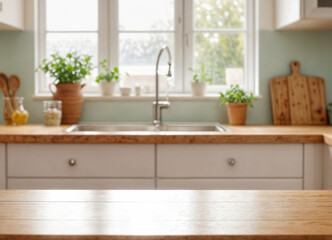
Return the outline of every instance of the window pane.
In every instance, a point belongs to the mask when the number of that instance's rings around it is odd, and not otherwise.
[[[137,33],[139,34],[122,33],[120,36],[120,48],[119,63],[120,71],[129,73],[130,77],[126,79],[126,84],[130,84],[133,86],[137,83],[144,87],[150,88],[146,92],[151,92],[154,88],[155,72],[157,56],[163,45],[169,46],[174,63],[174,34],[168,33]],[[165,51],[161,58],[159,69],[160,76],[166,76],[168,68],[168,58]],[[165,86],[166,78],[161,77],[161,86]]]
[[[174,0],[119,0],[119,29],[123,31],[133,30],[137,31],[146,30],[174,30]]]
[[[92,56],[92,62],[96,65],[98,61],[98,46],[97,39],[98,37],[96,33],[48,33],[46,37],[47,44],[46,51],[46,55],[47,59],[51,54],[53,54],[57,52],[64,57],[67,53],[76,51],[82,54],[86,54]],[[98,71],[94,69],[92,76],[87,77],[87,82],[93,84]]]
[[[98,0],[46,0],[46,30],[51,31],[67,31],[71,30],[82,31],[98,31]]]
[[[196,29],[243,29],[245,25],[245,0],[194,0],[194,25]]]
[[[244,65],[244,34],[231,34],[209,33],[199,33],[195,34],[194,55],[194,68],[199,69],[203,64],[206,70],[213,80],[212,85],[218,85],[231,84],[235,83],[240,84],[244,83],[243,77]]]

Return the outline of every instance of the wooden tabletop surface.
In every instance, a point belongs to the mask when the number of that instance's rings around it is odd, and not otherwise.
[[[51,127],[46,127],[42,125],[10,126],[0,125],[0,143],[123,143],[132,144],[141,143],[146,144],[181,143],[185,144],[192,143],[322,143],[324,142],[332,146],[332,126],[288,126],[256,125],[236,126],[224,125],[232,131],[229,132],[164,132],[160,133],[130,132],[106,133],[102,134],[98,133],[92,133],[88,134],[82,133],[67,133],[63,130],[69,126]]]
[[[289,239],[293,240],[306,239],[332,239],[332,191],[71,191],[56,191],[52,190],[40,191],[7,190],[0,192],[0,239],[18,240],[120,240],[218,240]]]

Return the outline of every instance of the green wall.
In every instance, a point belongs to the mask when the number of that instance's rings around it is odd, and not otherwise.
[[[281,75],[286,75],[290,73],[289,65],[290,61],[297,60],[301,62],[303,74],[317,76],[325,78],[327,101],[332,103],[332,31],[260,31],[260,53],[259,58],[260,94],[264,99],[256,101],[254,109],[249,109],[247,122],[250,124],[272,124],[272,117],[269,90],[269,79]],[[29,123],[43,123],[42,108],[42,101],[32,101],[32,96],[34,92],[34,36],[33,32],[24,31],[22,32],[0,32],[0,72],[4,72],[8,75],[12,74],[16,74],[21,77],[22,83],[21,87],[17,95],[25,98],[24,104],[30,115]],[[85,102],[81,122],[117,122],[121,121],[132,122],[152,121],[152,106],[150,102],[120,102]],[[218,102],[204,101],[177,101],[171,103],[171,109],[165,110],[163,116],[165,121],[195,121],[218,122],[227,123],[227,117],[225,108],[220,108]],[[3,104],[0,104],[0,115],[2,116]],[[3,123],[3,119],[0,116],[0,122]]]

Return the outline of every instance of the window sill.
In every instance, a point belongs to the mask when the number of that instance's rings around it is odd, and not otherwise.
[[[115,101],[122,102],[139,101],[144,102],[144,101],[148,102],[152,102],[155,98],[155,94],[146,94],[139,96],[121,96],[117,94],[113,96],[103,96],[99,94],[86,94],[85,92],[84,96],[84,100],[90,102],[96,102],[101,101],[99,102]],[[169,101],[218,101],[219,99],[219,94],[214,93],[207,93],[205,96],[199,97],[192,96],[191,94],[170,94],[169,99]],[[52,96],[49,94],[40,94],[36,95],[33,95],[32,100],[37,101],[52,100]],[[166,99],[165,95],[161,95],[159,98],[160,100],[164,100]],[[259,100],[262,99],[262,96],[255,97]]]

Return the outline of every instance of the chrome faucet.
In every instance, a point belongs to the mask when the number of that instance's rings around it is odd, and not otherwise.
[[[160,126],[162,123],[162,109],[171,107],[170,106],[170,102],[168,100],[164,101],[159,101],[159,77],[158,72],[160,59],[165,49],[168,55],[168,72],[167,76],[170,77],[172,76],[171,69],[171,54],[169,49],[166,45],[164,46],[163,46],[158,55],[156,65],[156,78],[155,76],[156,83],[155,81],[156,90],[155,88],[156,93],[155,97],[155,101],[153,102],[154,116],[153,124],[156,126]]]

